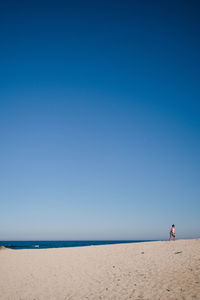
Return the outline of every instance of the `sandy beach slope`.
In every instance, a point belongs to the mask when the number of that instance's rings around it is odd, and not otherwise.
[[[0,250],[0,264],[1,268],[0,277],[0,299],[19,300],[47,300],[82,299],[170,299],[200,299],[200,239],[194,240],[180,240],[168,242],[154,242],[131,244],[109,245],[74,248],[47,249],[41,250],[14,250],[4,249]]]

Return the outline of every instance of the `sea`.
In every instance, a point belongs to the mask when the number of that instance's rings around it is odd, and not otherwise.
[[[86,240],[82,241],[0,241],[0,246],[3,246],[7,248],[19,250],[20,249],[44,249],[55,248],[76,247],[92,246],[105,245],[118,244],[127,243],[125,244],[131,243],[148,242],[151,240],[105,240],[99,241],[91,240],[85,241]]]

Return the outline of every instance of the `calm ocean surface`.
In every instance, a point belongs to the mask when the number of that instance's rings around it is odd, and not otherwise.
[[[74,247],[78,247],[96,245],[106,245],[113,244],[130,243],[147,242],[147,240],[115,240],[111,241],[108,240],[104,241],[0,241],[0,246],[4,246],[8,248],[15,249],[40,249],[53,248]]]

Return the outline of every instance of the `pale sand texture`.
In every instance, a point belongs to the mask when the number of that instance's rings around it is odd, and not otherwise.
[[[68,299],[182,299],[200,299],[200,239],[194,240],[180,240],[173,242],[154,242],[131,244],[110,245],[73,248],[47,249],[41,250],[0,250],[0,299],[48,300],[55,299],[61,300]]]

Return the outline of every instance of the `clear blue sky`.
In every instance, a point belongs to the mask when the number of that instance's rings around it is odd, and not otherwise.
[[[176,225],[177,237],[200,237],[200,88],[200,5],[197,1],[114,1],[5,1],[1,3],[0,16],[0,33],[1,37],[0,60],[0,239],[148,239],[168,238],[168,232],[172,223]]]

